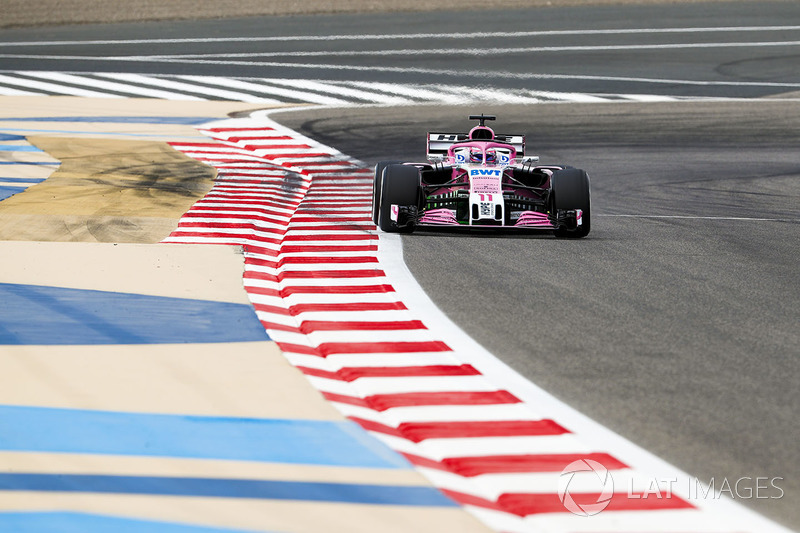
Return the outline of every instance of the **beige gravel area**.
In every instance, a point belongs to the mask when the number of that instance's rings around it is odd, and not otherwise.
[[[211,189],[216,171],[159,142],[106,139],[78,139],[37,136],[28,138],[29,142],[61,162],[61,166],[47,180],[11,197],[0,203],[0,240],[96,241],[101,242],[160,242],[174,229],[180,216]]]
[[[126,122],[125,118],[158,117],[182,117],[225,118],[231,114],[254,109],[252,104],[232,102],[177,102],[149,99],[97,99],[37,96],[33,97],[0,97],[0,129],[4,132],[25,135],[30,143],[43,150],[42,154],[24,153],[26,158],[41,156],[60,161],[61,165],[46,181],[32,186],[0,203],[0,241],[11,240],[134,243],[156,243],[168,236],[184,213],[212,187],[216,170],[172,149],[166,141],[203,139],[192,125],[158,123],[146,120]],[[13,120],[17,118],[60,119],[51,121]],[[76,116],[75,122],[62,119]],[[22,170],[41,168],[20,166]],[[104,117],[94,122],[90,117]],[[106,117],[123,117],[110,120]]]

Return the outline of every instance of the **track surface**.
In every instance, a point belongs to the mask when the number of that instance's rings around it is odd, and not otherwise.
[[[428,83],[587,93],[631,93],[689,96],[757,97],[800,90],[798,67],[800,6],[797,2],[723,2],[652,5],[625,5],[452,12],[258,18],[21,29],[0,31],[0,71],[52,70],[66,72],[120,72],[337,80],[401,83]]]
[[[470,127],[464,117],[471,112],[497,113],[499,130],[529,132],[529,147],[546,162],[562,162],[587,169],[593,178],[595,221],[590,239],[563,243],[546,237],[418,234],[404,239],[406,261],[421,284],[443,310],[492,352],[554,395],[699,478],[781,477],[782,499],[742,500],[747,505],[792,527],[799,528],[800,454],[797,443],[799,313],[797,262],[800,255],[800,160],[797,155],[800,121],[797,102],[631,104],[324,110],[275,116],[285,124],[370,164],[382,159],[420,159],[423,155],[425,130]],[[674,96],[765,97],[798,90],[797,45],[769,45],[534,52],[480,54],[353,56],[353,50],[447,47],[483,48],[724,42],[795,42],[797,30],[692,34],[604,36],[577,34],[520,39],[371,41],[182,43],[5,47],[0,69],[134,72],[451,83],[573,92],[666,94]],[[525,10],[476,18],[475,13],[270,19],[2,31],[2,41],[333,34],[436,32],[444,27],[453,32],[702,27],[779,26],[800,21],[797,2],[741,3]],[[305,49],[349,52],[339,56],[222,57],[118,60],[118,55],[277,52],[301,52]],[[32,59],[38,55],[70,54],[74,59]],[[679,218],[638,218],[629,215],[656,215]],[[444,67],[454,72],[432,75]]]
[[[595,218],[590,239],[568,242],[538,236],[417,233],[404,239],[405,260],[419,282],[443,310],[489,350],[554,395],[700,479],[781,476],[785,499],[747,501],[757,510],[795,525],[800,522],[790,494],[797,494],[800,461],[794,417],[800,398],[797,389],[800,292],[797,281],[797,261],[800,250],[800,165],[796,153],[800,116],[793,104],[762,102],[727,104],[686,103],[654,106],[611,104],[594,106],[482,107],[471,110],[498,114],[508,132],[532,131],[529,146],[547,162],[564,162],[590,170]],[[410,110],[338,110],[278,115],[284,123],[364,160],[412,157],[424,153],[424,131],[431,127],[465,129],[465,109],[417,108]],[[626,215],[659,215],[667,218],[639,218]]]

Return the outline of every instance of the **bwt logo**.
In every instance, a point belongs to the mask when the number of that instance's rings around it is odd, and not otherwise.
[[[501,171],[497,169],[473,169],[468,173],[472,176],[492,176],[496,177],[501,175]]]
[[[589,459],[573,461],[563,470],[559,478],[558,491],[559,499],[566,509],[574,514],[587,517],[598,514],[608,506],[614,493],[614,485],[612,476],[602,464]],[[591,501],[585,501],[588,492],[591,496]],[[576,496],[580,501],[576,501]]]

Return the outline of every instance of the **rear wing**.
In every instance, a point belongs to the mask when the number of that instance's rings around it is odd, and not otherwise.
[[[428,132],[427,149],[428,158],[439,156],[446,156],[450,147],[455,143],[469,140],[469,135],[462,133],[436,133]],[[518,157],[524,156],[525,146],[525,135],[507,135],[495,134],[494,142],[509,144],[513,146],[516,151]]]

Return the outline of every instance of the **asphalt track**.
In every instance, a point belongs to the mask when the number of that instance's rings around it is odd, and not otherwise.
[[[420,159],[424,154],[424,131],[469,127],[464,117],[473,111],[499,114],[498,129],[529,134],[528,146],[546,162],[562,162],[587,169],[593,178],[594,226],[589,239],[569,243],[535,235],[473,235],[422,233],[404,238],[406,261],[420,283],[443,310],[488,349],[552,394],[705,482],[712,478],[782,477],[783,499],[742,499],[742,503],[795,528],[799,527],[800,453],[797,445],[798,365],[800,289],[798,285],[800,166],[797,102],[757,101],[637,104],[506,106],[323,110],[275,115],[286,125],[370,164],[383,159]],[[763,97],[788,92],[799,82],[795,50],[688,52],[671,63],[659,52],[632,51],[620,56],[575,54],[537,63],[537,71],[612,73],[615,77],[731,81],[754,83],[724,85],[660,84],[573,78],[535,80],[536,88],[570,91],[660,92],[673,95]],[[531,30],[555,23],[565,28],[654,25],[774,25],[798,21],[796,2],[755,9],[754,4],[636,7],[593,8],[543,11],[529,18]],[[455,14],[417,16],[330,17],[324,24],[326,32],[358,33],[358,28],[433,31],[444,23],[462,29],[467,23]],[[271,66],[275,76],[369,76],[391,81],[410,75],[400,72],[330,71]],[[171,34],[256,30],[261,21],[172,25]],[[201,67],[206,73],[248,75],[263,71],[264,65],[215,64]],[[69,70],[121,70],[120,63],[74,61],[58,65]],[[476,69],[519,64],[518,58],[497,55],[468,65]],[[186,64],[139,64],[132,71],[197,71]],[[279,34],[302,34],[303,20],[271,21]],[[413,58],[413,64],[434,70],[454,64],[446,58]],[[60,35],[103,35],[106,27],[59,30]],[[512,77],[491,79],[494,85],[517,86],[533,82]],[[6,59],[2,69],[31,68],[32,61]],[[500,29],[515,17],[498,16],[492,23]],[[34,68],[53,69],[56,60],[42,60]],[[470,77],[457,73],[446,79],[461,83]],[[152,35],[165,35],[156,23]]]
[[[784,477],[785,499],[743,500],[763,513],[797,526],[799,518],[791,494],[796,494],[800,462],[794,418],[798,404],[798,305],[797,261],[800,248],[798,129],[800,118],[795,103],[762,102],[666,104],[616,104],[572,106],[444,108],[334,110],[276,115],[286,124],[368,161],[423,154],[425,130],[433,127],[456,131],[467,127],[466,112],[498,113],[507,132],[531,132],[528,145],[546,162],[563,162],[587,169],[592,177],[594,218],[591,236],[583,241],[558,241],[542,235],[471,235],[422,232],[403,238],[405,262],[439,307],[487,349],[557,397],[698,478]]]
[[[759,2],[685,2],[643,5],[619,5],[485,10],[481,11],[268,17],[212,20],[40,27],[3,30],[0,39],[0,71],[49,70],[64,72],[122,72],[279,78],[460,85],[586,93],[622,93],[700,97],[758,97],[800,90],[800,74],[797,69],[799,5],[795,1]]]

